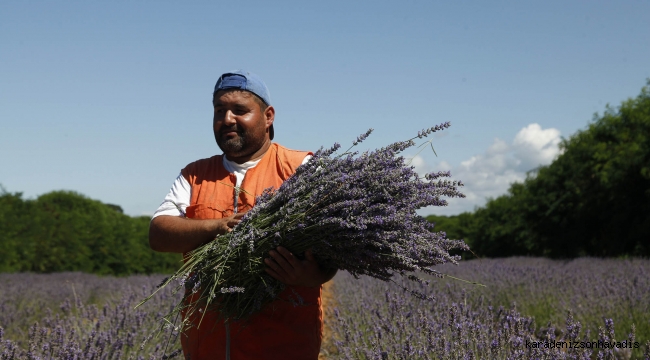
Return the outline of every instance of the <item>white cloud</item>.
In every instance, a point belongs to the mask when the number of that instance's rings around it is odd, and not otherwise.
[[[514,155],[520,162],[520,170],[527,171],[542,165],[549,164],[559,153],[560,134],[559,130],[552,128],[543,130],[540,125],[533,123],[522,129],[515,137],[512,147],[514,151]]]
[[[455,166],[442,162],[433,167],[425,163],[423,159],[418,156],[413,157],[412,163],[419,173],[429,172],[433,170],[450,170],[454,180],[461,180],[465,185],[461,190],[467,197],[463,199],[448,199],[449,206],[442,208],[426,208],[419,211],[422,215],[434,213],[451,215],[466,211],[472,211],[475,207],[484,205],[487,198],[499,196],[506,193],[511,183],[525,180],[526,172],[539,166],[550,164],[560,153],[558,146],[561,140],[559,130],[553,128],[543,129],[539,124],[533,123],[520,130],[511,143],[496,138],[491,146],[483,153],[472,157]]]

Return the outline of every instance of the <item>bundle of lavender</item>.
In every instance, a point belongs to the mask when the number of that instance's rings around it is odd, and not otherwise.
[[[299,167],[295,174],[274,191],[268,190],[258,197],[255,205],[230,232],[192,251],[184,265],[172,276],[161,283],[160,287],[175,283],[177,291],[185,291],[185,297],[165,318],[170,320],[183,310],[187,316],[202,307],[218,311],[224,320],[237,320],[246,318],[273,300],[284,289],[284,285],[266,274],[263,260],[271,250],[280,245],[297,255],[311,248],[321,267],[345,270],[355,276],[366,275],[389,281],[394,274],[407,275],[411,280],[420,281],[412,272],[418,271],[438,275],[432,266],[448,262],[457,263],[458,257],[448,254],[451,249],[469,250],[463,241],[446,239],[445,233],[434,232],[431,223],[415,213],[417,209],[427,206],[445,206],[447,202],[440,197],[465,197],[457,189],[462,182],[443,179],[451,175],[447,172],[430,173],[421,178],[399,153],[415,145],[415,140],[449,127],[449,122],[419,132],[417,137],[373,151],[361,153],[347,151],[336,156],[339,145],[317,151],[309,162]],[[372,129],[355,140],[353,147],[362,141],[371,133]],[[187,301],[190,296],[199,301]]]

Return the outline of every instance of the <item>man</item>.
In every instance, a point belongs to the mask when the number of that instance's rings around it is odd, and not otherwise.
[[[213,128],[215,139],[223,154],[191,163],[183,169],[151,221],[149,236],[151,248],[157,251],[185,253],[231,230],[254,204],[255,197],[271,186],[276,188],[292,174],[297,167],[311,158],[311,153],[291,150],[271,142],[274,136],[273,126],[275,111],[271,104],[268,89],[260,77],[245,71],[234,71],[222,75],[217,81],[213,95]],[[265,260],[267,273],[288,286],[278,299],[243,324],[219,322],[217,314],[207,312],[198,326],[199,318],[188,319],[195,325],[180,336],[185,358],[193,360],[220,359],[317,359],[322,335],[321,285],[331,279],[336,271],[321,269],[310,251],[305,252],[305,259],[299,259],[286,249],[278,246]],[[302,298],[304,305],[294,306],[289,299],[297,294]]]

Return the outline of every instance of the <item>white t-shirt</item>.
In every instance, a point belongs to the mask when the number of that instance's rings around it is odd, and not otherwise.
[[[191,198],[191,186],[181,173],[179,174],[165,198],[152,217],[152,219],[161,215],[180,216],[184,216],[186,209],[190,202]],[[236,178],[236,182],[235,186],[239,187],[242,183],[246,172],[257,165],[261,159],[241,164],[228,160],[224,154],[223,158],[223,165],[228,172],[234,174]],[[302,162],[302,165],[309,161],[313,156],[307,155]]]

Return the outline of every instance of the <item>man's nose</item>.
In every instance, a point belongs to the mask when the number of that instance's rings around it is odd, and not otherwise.
[[[224,117],[224,124],[227,125],[232,125],[236,123],[234,114],[231,110],[227,110]]]

